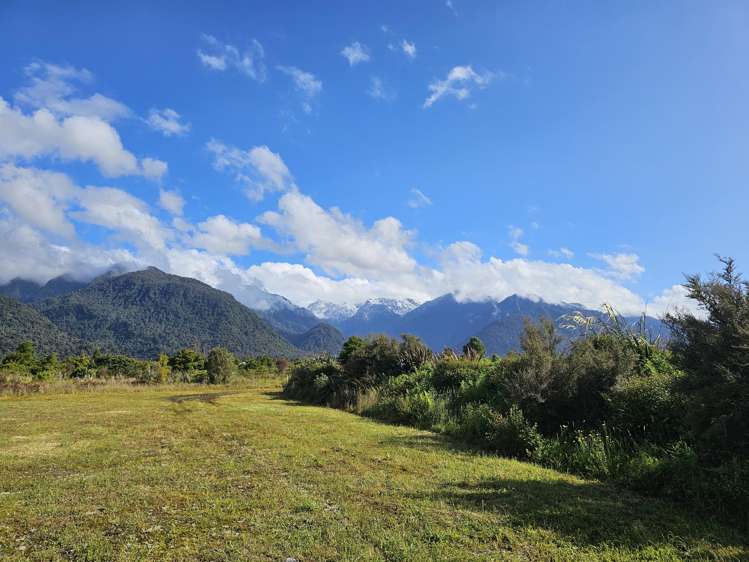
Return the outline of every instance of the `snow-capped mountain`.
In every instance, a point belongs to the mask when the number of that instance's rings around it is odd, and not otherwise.
[[[419,303],[412,299],[377,298],[366,301],[357,308],[356,315],[366,318],[374,314],[380,314],[386,311],[397,315],[402,316],[419,306]]]
[[[337,304],[318,300],[307,306],[307,309],[311,312],[318,318],[322,320],[328,320],[334,322],[339,322],[347,319],[351,317],[356,313],[357,309],[356,305],[346,303],[342,304]]]

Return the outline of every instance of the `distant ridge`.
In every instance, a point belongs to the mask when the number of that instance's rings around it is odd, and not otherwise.
[[[36,307],[62,331],[107,350],[139,357],[153,357],[161,352],[171,353],[186,347],[195,347],[204,351],[216,346],[223,346],[239,356],[262,354],[293,356],[300,354],[298,350],[279,335],[262,319],[227,293],[213,288],[197,280],[165,273],[155,268],[110,277],[100,277],[85,287],[63,296],[39,302]]]

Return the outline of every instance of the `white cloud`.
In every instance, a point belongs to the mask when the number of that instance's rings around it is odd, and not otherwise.
[[[323,87],[322,82],[310,73],[293,66],[284,66],[278,65],[277,69],[290,77],[293,81],[296,89],[308,98],[313,98],[321,92]]]
[[[193,244],[197,247],[219,254],[232,255],[245,255],[249,253],[251,247],[259,242],[262,238],[260,229],[254,225],[246,223],[238,223],[221,214],[210,218],[196,226],[198,230],[193,239]]]
[[[106,121],[110,121],[131,115],[129,108],[120,102],[97,93],[87,98],[73,97],[77,90],[74,82],[86,84],[93,82],[93,74],[85,69],[78,69],[71,66],[59,66],[43,62],[35,62],[25,67],[24,71],[31,84],[19,90],[15,95],[16,102],[37,109],[45,108],[58,116],[70,116],[74,115],[99,118]]]
[[[9,206],[13,213],[34,227],[68,239],[75,238],[75,228],[67,218],[66,211],[80,190],[72,183],[68,177],[61,173],[25,168],[19,168],[9,164],[0,166],[0,201]]]
[[[248,150],[243,150],[227,145],[215,139],[211,139],[205,147],[214,155],[214,166],[217,170],[233,172],[237,181],[245,185],[245,191],[248,197],[254,200],[261,200],[267,192],[285,191],[295,188],[294,180],[288,168],[279,154],[273,152],[266,146],[256,146]]]
[[[403,51],[409,58],[414,59],[416,56],[416,48],[415,44],[404,39],[401,43],[401,47]]]
[[[521,242],[521,239],[524,233],[524,231],[520,228],[511,226],[508,227],[510,240],[509,246],[518,254],[522,256],[527,256],[529,252],[529,246]]]
[[[639,262],[639,255],[632,253],[621,253],[619,254],[590,254],[590,256],[606,263],[608,267],[607,274],[613,277],[623,280],[629,280],[635,278],[645,271],[644,267]]]
[[[215,71],[225,71],[229,69],[233,69],[259,82],[263,82],[266,77],[266,69],[264,61],[264,49],[257,39],[252,39],[249,47],[242,51],[235,46],[223,43],[212,35],[204,34],[200,37],[205,45],[205,49],[198,49],[197,54],[201,63],[208,68]]]
[[[164,209],[173,215],[178,216],[182,215],[185,202],[181,195],[175,191],[168,191],[161,188],[159,195],[159,205]]]
[[[111,125],[98,117],[78,116],[65,117],[60,120],[47,109],[40,109],[28,116],[19,109],[10,107],[4,99],[0,97],[0,159],[17,158],[31,159],[46,156],[58,157],[65,161],[76,160],[95,163],[103,175],[110,177],[129,175],[145,175],[152,178],[154,171],[147,161],[158,162],[152,159],[144,159],[142,168],[136,157],[124,148],[117,132]]]
[[[182,123],[180,114],[171,108],[162,108],[164,109],[151,108],[146,122],[155,130],[161,132],[165,137],[185,135],[191,128],[191,123]]]
[[[309,197],[297,191],[292,191],[282,196],[278,203],[279,212],[265,212],[259,220],[290,238],[291,245],[297,250],[305,253],[308,262],[321,267],[328,272],[376,278],[384,275],[412,271],[416,266],[416,261],[406,252],[406,246],[413,234],[403,229],[401,223],[391,216],[377,221],[368,229],[359,221],[335,208],[328,210],[323,209]]]
[[[696,300],[688,298],[688,290],[682,285],[675,285],[664,290],[647,304],[647,314],[651,316],[662,317],[667,313],[682,312],[690,313],[699,318],[704,318],[706,315],[706,311],[700,307]]]
[[[368,95],[375,99],[386,101],[392,101],[395,97],[395,93],[385,85],[382,79],[373,75],[370,79],[370,86],[367,91]]]
[[[116,232],[127,240],[139,246],[145,246],[158,250],[164,250],[167,239],[171,238],[171,234],[155,217],[151,215],[148,206],[141,200],[120,189],[108,187],[88,187],[83,189],[78,198],[82,210],[74,212],[72,216],[81,221],[107,228]]]
[[[423,104],[423,108],[429,108],[437,101],[445,96],[453,96],[459,100],[463,100],[469,97],[471,93],[471,87],[483,88],[487,86],[494,76],[492,73],[487,72],[479,74],[473,70],[471,66],[456,66],[450,70],[446,79],[442,80],[436,80],[429,85],[430,94]]]
[[[410,191],[411,195],[410,199],[408,201],[408,206],[412,208],[419,208],[427,206],[432,205],[432,200],[420,190],[416,188],[412,188]]]
[[[72,245],[63,245],[51,243],[44,235],[20,218],[8,216],[0,210],[0,261],[3,265],[0,269],[0,285],[17,277],[43,283],[54,277],[67,273],[77,278],[89,278],[108,269],[117,264],[134,263],[136,258],[127,251],[120,249],[110,250],[73,241]]]
[[[283,262],[265,262],[258,265],[254,265],[247,269],[247,274],[256,280],[269,291],[282,295],[300,306],[306,306],[317,300],[338,303],[360,303],[372,298],[382,297],[426,299],[429,294],[398,283],[385,280],[376,280],[359,277],[348,277],[337,279],[318,274],[305,265]]]
[[[141,165],[142,175],[147,178],[158,181],[168,172],[168,164],[165,162],[157,159],[149,158],[145,158],[141,160]]]
[[[597,308],[607,302],[625,314],[636,314],[644,310],[644,302],[639,296],[596,271],[565,264],[516,259],[506,261],[493,257],[484,262],[480,258],[480,248],[468,242],[460,242],[447,248],[442,263],[442,272],[445,277],[445,285],[451,288],[461,300],[480,300],[489,298],[499,300],[515,294],[543,299],[553,303],[578,303],[590,308]]]
[[[456,10],[452,1],[453,0],[446,0],[445,4],[448,9],[456,16],[457,16],[457,10]]]
[[[550,249],[547,253],[551,256],[555,258],[560,258],[571,259],[575,255],[573,251],[566,247],[562,246],[558,250]]]
[[[369,51],[367,47],[357,41],[343,48],[341,52],[341,55],[348,60],[350,67],[360,63],[369,61],[370,59]]]

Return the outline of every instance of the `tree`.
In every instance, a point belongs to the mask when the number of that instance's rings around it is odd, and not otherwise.
[[[236,370],[236,362],[235,358],[229,351],[224,348],[217,347],[210,350],[206,362],[206,366],[209,384],[227,384]]]
[[[485,354],[486,349],[482,341],[476,336],[472,336],[469,340],[463,347],[463,354],[466,358],[471,359],[481,359]]]
[[[401,336],[402,340],[399,346],[399,355],[401,367],[404,372],[410,372],[416,370],[432,358],[432,352],[421,339],[416,336],[407,334]]]
[[[702,317],[686,311],[679,311],[667,314],[665,320],[673,332],[671,348],[677,363],[686,373],[684,388],[690,397],[686,411],[689,424],[705,456],[716,462],[736,456],[749,458],[749,361],[749,284],[741,279],[733,259],[719,257],[724,269],[705,281],[698,275],[687,276],[685,286],[689,298],[694,299],[705,313]]]
[[[356,351],[361,349],[365,346],[365,342],[361,337],[355,336],[350,336],[344,343],[338,357],[338,361],[344,366]]]

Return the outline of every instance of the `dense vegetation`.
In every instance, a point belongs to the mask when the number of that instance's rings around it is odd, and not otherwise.
[[[75,338],[60,330],[48,319],[32,307],[12,298],[0,295],[0,356],[13,351],[23,342],[32,340],[43,353],[55,353],[67,355],[77,352],[84,348],[83,344]]]
[[[89,285],[72,293],[37,303],[38,310],[62,331],[106,351],[141,358],[157,357],[160,352],[171,353],[190,346],[205,352],[214,347],[224,347],[238,355],[264,354],[292,356],[300,353],[280,336],[259,316],[238,302],[228,293],[214,289],[198,280],[166,274],[154,268],[142,271],[98,279]]]
[[[161,354],[154,360],[143,360],[121,355],[104,353],[97,349],[92,354],[82,353],[61,359],[55,354],[38,354],[32,342],[28,341],[20,344],[15,351],[9,353],[0,359],[0,392],[8,392],[12,394],[24,394],[38,391],[57,382],[71,380],[85,384],[115,381],[137,384],[195,383],[200,384],[226,384],[235,379],[284,374],[288,366],[288,360],[267,356],[255,356],[242,360],[237,359],[230,351],[220,347],[213,348],[206,354],[191,348],[182,349],[170,355]]]
[[[706,318],[679,312],[666,317],[676,336],[667,347],[641,329],[630,327],[612,312],[608,319],[575,317],[586,334],[560,350],[560,338],[552,321],[525,325],[521,352],[487,360],[477,337],[468,342],[460,356],[448,349],[435,356],[419,339],[404,335],[400,342],[386,336],[348,339],[338,359],[309,359],[295,367],[284,390],[286,396],[314,403],[347,408],[382,419],[440,431],[482,448],[590,477],[613,480],[642,492],[669,496],[733,519],[749,528],[749,285],[741,281],[731,260],[724,260],[724,272],[705,281],[696,275],[687,279],[688,294],[704,308]]]

